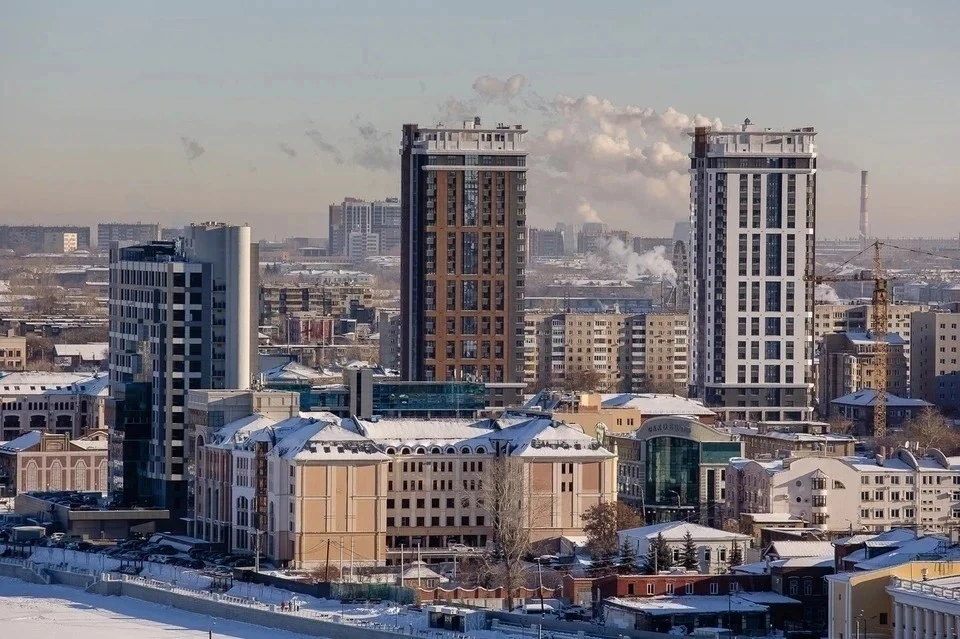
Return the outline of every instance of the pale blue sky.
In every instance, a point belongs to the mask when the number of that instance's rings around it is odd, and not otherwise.
[[[357,115],[390,135],[384,144],[395,148],[403,121],[431,122],[447,98],[469,99],[476,77],[525,75],[530,92],[542,96],[593,94],[616,104],[703,114],[733,124],[748,116],[764,126],[817,126],[822,156],[870,170],[874,227],[880,234],[955,235],[960,231],[960,137],[956,118],[960,105],[960,1],[662,2],[658,1],[542,2],[314,2],[218,0],[149,2],[141,0],[66,2],[0,0],[0,219],[6,222],[76,220],[91,224],[99,218],[155,220],[170,223],[209,217],[253,224],[259,236],[324,233],[327,204],[348,195],[372,197],[398,194],[398,177],[393,171],[371,170],[318,151],[303,132],[314,128],[349,156],[360,138],[351,122]],[[821,175],[820,230],[828,234],[855,234],[859,175],[832,170]],[[616,224],[636,233],[660,233],[686,214],[683,201],[669,200],[666,213]],[[494,103],[479,115],[520,119],[537,135],[537,117]],[[531,212],[534,223],[576,217],[543,202]],[[180,136],[196,140],[206,152],[188,162]],[[292,158],[278,149],[283,142],[298,154]]]

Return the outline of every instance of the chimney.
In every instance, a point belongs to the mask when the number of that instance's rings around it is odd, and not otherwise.
[[[870,236],[868,209],[868,170],[861,170],[861,177],[860,213],[860,237],[864,245]]]

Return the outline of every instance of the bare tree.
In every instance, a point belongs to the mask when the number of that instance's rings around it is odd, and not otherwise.
[[[314,584],[334,582],[340,578],[340,572],[337,566],[318,566],[309,572],[308,579]]]
[[[524,584],[524,557],[530,553],[530,521],[529,500],[525,499],[525,480],[522,463],[502,454],[493,460],[490,473],[484,485],[484,501],[490,515],[495,548],[490,560],[493,564],[490,568],[496,570],[502,578],[502,585],[506,590],[507,609],[512,611],[514,604],[513,598],[515,590]]]
[[[853,434],[855,426],[854,422],[841,416],[834,416],[828,420],[830,427],[830,433],[835,434]]]
[[[598,390],[603,382],[602,375],[596,370],[592,368],[581,368],[567,371],[560,385],[562,390],[571,391],[583,391],[588,392]]]
[[[906,441],[916,442],[917,447],[922,450],[929,448],[937,448],[949,455],[958,447],[958,434],[948,423],[944,416],[932,407],[926,407],[917,415],[907,421],[902,432],[899,443]]]

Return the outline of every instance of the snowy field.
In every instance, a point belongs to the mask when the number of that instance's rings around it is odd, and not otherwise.
[[[125,597],[105,597],[62,586],[32,584],[18,580],[0,577],[0,626],[3,636],[21,639],[45,639],[67,633],[71,639],[179,639],[206,639],[211,628],[215,638],[262,639],[307,639],[308,635],[298,634],[220,619],[216,619]]]

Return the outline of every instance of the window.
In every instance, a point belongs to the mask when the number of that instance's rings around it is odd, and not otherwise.
[[[685,594],[693,594],[694,592],[694,585],[692,582],[688,582],[685,586]]]
[[[648,595],[654,595],[655,593],[655,587],[653,583],[647,583],[646,589]]]
[[[719,591],[719,587],[717,582],[710,582],[709,590],[710,594],[718,594]]]
[[[798,595],[799,591],[799,584],[797,579],[795,578],[789,580],[788,586],[789,594],[793,596]]]
[[[675,594],[674,593],[674,585],[672,582],[666,584],[666,594],[671,595]]]

